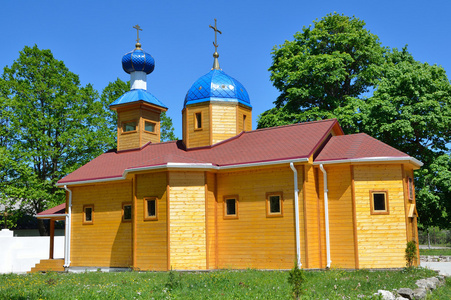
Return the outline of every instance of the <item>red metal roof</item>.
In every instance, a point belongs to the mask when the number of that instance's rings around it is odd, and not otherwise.
[[[219,167],[268,162],[274,162],[286,160],[308,158],[328,136],[334,126],[338,124],[334,118],[329,120],[301,123],[290,125],[261,129],[242,133],[234,137],[211,146],[190,149],[186,150],[182,141],[176,141],[152,144],[148,144],[139,149],[105,153],[60,180],[57,184],[61,185],[84,181],[121,178],[126,170],[140,168],[165,166],[169,163],[182,163],[191,165],[198,164],[208,164]],[[364,134],[343,136],[335,136],[331,138],[318,156],[316,160],[329,160],[360,157],[387,156],[409,156],[397,150]]]
[[[61,214],[65,214],[65,210],[66,204],[64,203],[49,209],[41,212],[36,215],[37,217],[42,216],[56,215]]]
[[[364,133],[350,135],[334,136],[330,139],[315,160],[316,162],[323,161],[366,158],[387,157],[409,157],[408,155]]]

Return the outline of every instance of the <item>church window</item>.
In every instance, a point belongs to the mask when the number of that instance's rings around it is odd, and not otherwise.
[[[388,197],[388,191],[384,190],[379,190],[381,191],[370,191],[370,200],[371,214],[389,214]]]
[[[246,131],[246,115],[243,114],[243,131]]]
[[[267,217],[279,217],[283,216],[283,193],[281,192],[271,192],[266,194],[266,209]]]
[[[136,121],[125,121],[127,122],[122,122],[122,133],[132,132],[136,131],[136,126],[137,128]]]
[[[199,130],[202,129],[202,113],[200,112],[194,114],[195,118],[195,130]]]
[[[238,197],[237,195],[233,195],[231,196],[224,196],[224,219],[237,219],[238,217]]]
[[[83,224],[93,224],[94,216],[94,205],[84,205],[83,208]]]
[[[156,123],[148,121],[145,121],[145,131],[153,133],[155,133]]]
[[[125,222],[130,222],[132,219],[132,207],[131,203],[123,203],[122,206],[122,221]]]
[[[144,220],[158,220],[158,201],[157,197],[148,197],[144,198]]]

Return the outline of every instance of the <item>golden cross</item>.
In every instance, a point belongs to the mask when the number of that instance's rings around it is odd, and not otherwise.
[[[215,52],[217,52],[217,46],[218,48],[217,39],[217,33],[218,31],[221,35],[222,33],[221,31],[217,29],[217,25],[216,24],[217,20],[215,19],[214,18],[215,22],[215,26],[214,27],[211,25],[208,26],[213,29],[215,32],[215,42],[213,42],[213,44],[215,47]]]
[[[136,25],[132,27],[135,28],[137,31],[137,43],[139,43],[139,39],[140,41],[139,36],[139,31],[143,31],[142,30],[139,25]]]

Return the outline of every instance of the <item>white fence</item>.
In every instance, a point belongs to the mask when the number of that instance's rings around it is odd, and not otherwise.
[[[25,273],[31,270],[32,267],[42,259],[48,259],[49,257],[50,237],[13,237],[13,231],[2,229],[4,230],[0,230],[0,273]],[[64,236],[55,236],[54,241],[54,258],[64,258]]]

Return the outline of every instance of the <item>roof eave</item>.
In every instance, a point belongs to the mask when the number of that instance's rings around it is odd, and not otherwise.
[[[412,164],[416,167],[419,168],[423,166],[422,162],[412,157],[408,156],[406,157],[368,157],[360,158],[346,159],[328,160],[320,161],[316,161],[313,163],[314,165],[327,164],[333,164],[352,163],[356,163],[377,162],[381,162],[388,161],[390,162],[401,161],[405,162],[406,161]]]

